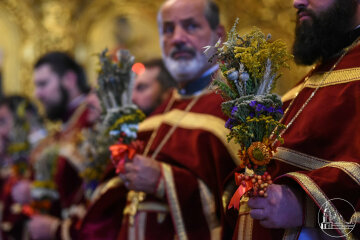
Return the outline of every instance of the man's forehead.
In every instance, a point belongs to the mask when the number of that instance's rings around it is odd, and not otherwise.
[[[199,20],[200,19],[204,19],[205,21],[205,1],[201,0],[190,1],[188,0],[175,0],[165,3],[161,11],[162,21],[165,22],[181,21],[184,20],[195,19]]]
[[[156,78],[160,71],[160,67],[154,66],[150,67],[147,67],[145,71],[136,77],[136,82],[149,82],[155,79],[157,79]]]
[[[34,76],[35,80],[40,79],[47,78],[51,75],[55,74],[50,65],[49,64],[46,64],[42,65],[38,67],[34,70]]]

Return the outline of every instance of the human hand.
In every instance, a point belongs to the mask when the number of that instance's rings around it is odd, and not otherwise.
[[[14,185],[11,191],[11,195],[15,202],[16,202],[23,205],[26,204],[30,203],[32,199],[31,196],[31,182],[28,180],[22,180],[20,181]]]
[[[61,222],[60,221],[60,220],[54,217],[46,215],[34,215],[31,219],[28,225],[28,228],[31,238],[35,240],[43,240],[54,239],[55,237],[56,231]]]
[[[248,205],[251,209],[250,214],[253,219],[257,219],[263,227],[270,228],[289,228],[298,227],[302,225],[303,216],[303,212],[300,197],[296,194],[288,187],[284,185],[271,184],[267,189],[267,197],[261,197],[249,198]]]
[[[136,154],[133,159],[125,164],[125,173],[119,174],[120,178],[124,181],[125,185],[128,189],[137,191],[141,191],[152,194],[155,193],[158,182],[161,174],[161,170],[160,163],[153,159],[140,155]]]

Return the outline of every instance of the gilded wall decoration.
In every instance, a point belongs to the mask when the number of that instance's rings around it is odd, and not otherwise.
[[[161,56],[158,37],[156,18],[157,10],[162,1],[157,0],[28,0],[0,0],[0,29],[2,36],[0,43],[0,57],[3,52],[3,60],[0,59],[0,66],[3,76],[3,88],[6,93],[18,93],[32,96],[33,87],[31,79],[33,62],[41,55],[50,50],[63,50],[72,53],[85,67],[91,82],[95,84],[97,60],[94,55],[106,47],[111,51],[121,48],[128,48],[136,57],[138,61]],[[270,32],[274,38],[282,38],[287,42],[290,50],[292,44],[295,13],[291,5],[292,1],[274,0],[218,0],[221,7],[223,21],[228,29],[238,16],[240,20],[239,29],[244,32],[248,31],[252,26],[258,26],[265,32]],[[283,93],[299,80],[307,69],[292,65],[292,69],[284,73],[284,77],[278,84],[277,93]]]

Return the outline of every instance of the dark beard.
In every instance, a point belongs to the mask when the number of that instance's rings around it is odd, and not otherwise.
[[[296,63],[306,65],[311,65],[318,61],[322,61],[335,56],[340,53],[343,48],[351,44],[355,39],[350,38],[349,33],[352,29],[354,21],[357,5],[357,0],[336,0],[333,6],[331,6],[326,12],[320,13],[317,17],[313,11],[305,9],[299,9],[298,12],[305,12],[309,14],[312,20],[306,20],[301,23],[297,20],[297,25],[295,31],[295,41],[293,47],[293,53]]]
[[[56,105],[48,106],[47,110],[46,108],[46,112],[48,119],[54,121],[61,120],[66,116],[67,112],[67,107],[69,99],[68,93],[64,88],[64,87],[60,85],[60,89],[61,97],[60,101]]]

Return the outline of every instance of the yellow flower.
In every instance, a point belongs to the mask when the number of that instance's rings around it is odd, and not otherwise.
[[[251,161],[255,164],[259,166],[262,166],[268,164],[271,159],[272,155],[271,151],[268,146],[261,142],[255,142],[251,144],[252,145],[248,148],[247,152]]]
[[[249,159],[247,155],[245,150],[241,150],[241,148],[238,153],[238,154],[240,161],[239,165],[241,168],[245,168],[249,163]]]

